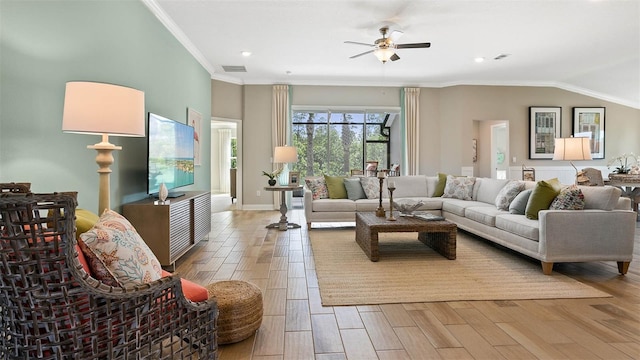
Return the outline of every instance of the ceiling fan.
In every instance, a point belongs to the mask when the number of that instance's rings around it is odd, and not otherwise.
[[[373,47],[373,49],[350,57],[351,59],[359,57],[367,54],[372,53],[383,63],[385,63],[389,60],[394,61],[401,59],[395,52],[396,49],[421,48],[428,48],[432,45],[429,42],[423,43],[396,44],[395,42],[403,35],[403,32],[394,29],[388,36],[389,30],[389,26],[385,26],[379,29],[379,30],[382,35],[382,38],[375,40],[374,44],[369,44],[360,42],[348,41],[344,42],[350,44],[363,45]]]

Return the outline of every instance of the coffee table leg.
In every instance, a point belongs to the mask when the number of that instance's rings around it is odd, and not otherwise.
[[[445,232],[420,232],[418,238],[422,242],[426,245],[432,248],[437,252],[447,258],[451,260],[456,260],[456,241],[457,229],[455,228]]]
[[[367,256],[371,261],[375,262],[379,260],[378,243],[378,232],[372,232],[370,228],[360,221],[358,217],[356,217],[356,241],[361,248]]]

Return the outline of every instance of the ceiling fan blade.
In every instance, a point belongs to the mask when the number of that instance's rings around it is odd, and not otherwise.
[[[400,59],[400,58],[395,52],[390,58],[391,61],[395,61]]]
[[[408,44],[397,44],[394,46],[398,49],[418,48],[428,48],[432,45],[429,43],[412,43]]]
[[[393,42],[399,41],[398,40],[403,34],[403,32],[398,30],[393,30],[389,36],[389,39]]]
[[[370,50],[365,52],[364,52],[350,57],[350,59],[356,58],[373,52],[375,50]]]
[[[375,46],[376,45],[366,43],[351,41],[344,41],[344,43],[349,44],[363,45],[371,47]]]

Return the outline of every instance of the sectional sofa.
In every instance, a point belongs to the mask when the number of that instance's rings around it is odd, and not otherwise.
[[[510,183],[509,187],[521,187],[520,192],[534,190],[538,183],[518,181],[518,186],[512,181],[476,177],[467,197],[448,194],[442,196],[436,191],[442,191],[443,181],[442,176],[431,176],[418,175],[393,177],[384,180],[382,202],[384,209],[389,210],[388,180],[394,181],[396,189],[393,194],[394,203],[422,201],[423,205],[418,210],[440,215],[457,224],[459,228],[541,261],[543,274],[551,274],[554,262],[617,261],[620,274],[626,273],[633,254],[636,215],[631,209],[630,200],[620,196],[622,192],[618,188],[606,186],[594,187],[578,186],[584,200],[584,210],[542,210],[537,213],[538,219],[529,218],[519,209],[498,208],[496,201],[505,201],[503,188]],[[305,178],[304,207],[308,229],[312,229],[313,222],[346,222],[355,221],[355,212],[360,211],[375,211],[379,204],[379,196],[374,191],[379,188],[379,180],[375,178],[359,178],[369,196],[352,196],[353,191],[347,194],[353,198],[322,198],[328,195],[317,191],[317,184],[322,182],[322,178]],[[521,198],[511,199],[509,206],[516,205],[516,200],[521,203]],[[356,181],[349,179],[351,185]]]

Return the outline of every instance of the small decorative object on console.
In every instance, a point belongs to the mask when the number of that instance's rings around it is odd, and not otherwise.
[[[168,196],[168,190],[164,182],[160,184],[159,190],[158,197],[160,201],[164,203],[166,200]]]
[[[629,153],[626,153],[612,159],[607,165],[608,169],[613,165],[615,165],[614,173],[619,174],[625,174],[629,173],[633,170],[637,171],[637,169],[640,164],[640,156],[636,156],[633,152]]]

